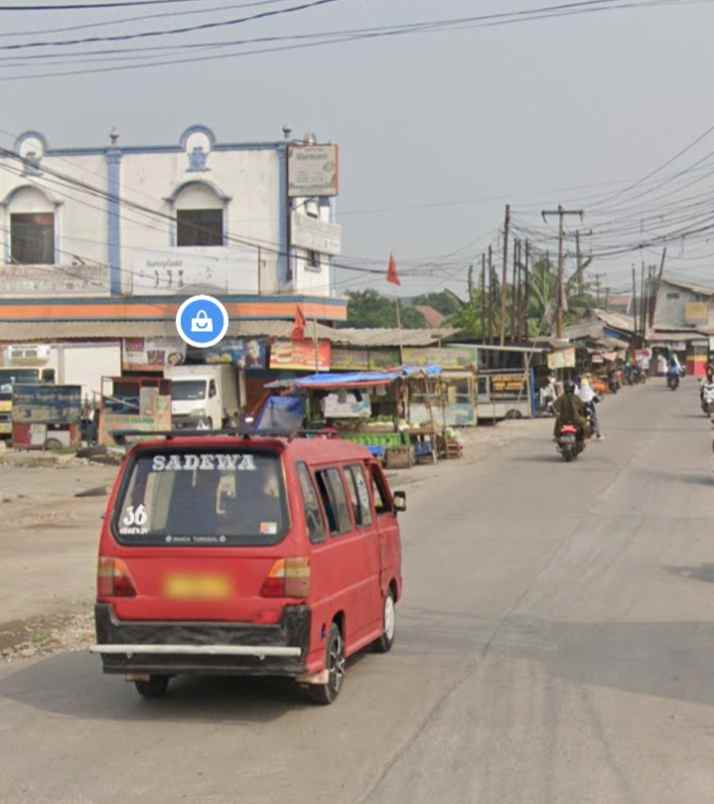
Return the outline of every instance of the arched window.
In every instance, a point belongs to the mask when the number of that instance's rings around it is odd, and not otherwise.
[[[12,262],[20,264],[55,264],[55,204],[37,187],[26,186],[15,191],[6,201],[10,222],[10,254]]]
[[[176,211],[176,242],[178,247],[207,247],[224,245],[224,218],[226,199],[213,186],[206,182],[189,182],[181,187],[174,196],[174,203]]]

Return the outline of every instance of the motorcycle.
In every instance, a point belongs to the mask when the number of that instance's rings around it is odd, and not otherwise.
[[[561,429],[557,441],[557,448],[566,462],[570,462],[576,459],[579,454],[585,449],[585,443],[584,439],[578,437],[578,432],[576,426],[569,424],[564,424]]]
[[[708,389],[706,391],[702,391],[701,396],[701,407],[702,411],[707,417],[711,417],[714,413],[714,390]]]
[[[679,388],[680,379],[678,374],[672,374],[668,376],[667,383],[669,390],[675,391]]]
[[[619,381],[615,375],[611,375],[608,380],[608,387],[609,391],[613,394],[617,394],[621,387]]]

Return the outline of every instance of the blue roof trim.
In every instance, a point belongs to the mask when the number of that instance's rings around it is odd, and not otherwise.
[[[111,150],[118,150],[124,155],[147,155],[159,153],[185,153],[184,149],[177,145],[140,145],[138,146],[126,146],[115,148],[111,146],[101,147],[51,148],[46,150],[44,156],[51,157],[92,156],[104,155]],[[280,142],[250,142],[246,143],[230,143],[216,144],[212,149],[213,151],[232,152],[268,150],[280,151],[285,145]]]
[[[14,149],[17,153],[26,139],[35,138],[39,139],[43,147],[43,155],[47,153],[48,149],[48,142],[46,137],[41,132],[34,130],[30,130],[22,133],[17,137],[14,143]]]
[[[180,146],[182,150],[186,150],[189,138],[195,134],[201,133],[208,137],[211,149],[216,145],[216,137],[213,131],[208,126],[201,124],[195,124],[186,129],[182,134],[179,141]]]

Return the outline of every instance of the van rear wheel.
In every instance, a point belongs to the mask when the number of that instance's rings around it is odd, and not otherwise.
[[[135,686],[138,693],[145,699],[157,699],[162,697],[167,693],[169,682],[169,676],[157,675],[151,675],[148,681],[135,681]]]
[[[394,642],[396,631],[396,608],[393,591],[389,589],[384,599],[383,616],[383,632],[380,638],[374,644],[375,650],[380,653],[386,653],[390,651]]]
[[[344,640],[337,624],[333,623],[330,629],[326,647],[325,669],[327,673],[327,681],[321,684],[308,686],[308,691],[312,700],[321,705],[330,705],[336,700],[343,685],[345,670]]]

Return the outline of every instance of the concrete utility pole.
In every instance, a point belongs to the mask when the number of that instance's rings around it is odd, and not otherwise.
[[[599,307],[600,305],[600,299],[601,279],[606,277],[606,273],[597,273],[593,275],[596,288],[596,306]]]
[[[491,244],[488,247],[488,260],[489,294],[488,313],[488,343],[491,344],[494,336],[494,284],[493,251]]]
[[[528,239],[526,239],[525,244],[524,283],[524,310],[523,314],[524,322],[524,337],[527,344],[529,341],[529,318],[530,280],[529,272],[530,268],[530,244]]]
[[[511,213],[510,205],[508,203],[505,208],[504,235],[502,269],[502,281],[500,294],[501,308],[500,335],[500,345],[504,347],[505,341],[506,309],[507,272],[508,268],[508,242],[510,233]]]
[[[486,328],[486,320],[487,316],[486,311],[486,257],[485,253],[482,253],[481,258],[480,292],[480,322],[481,338],[485,340]]]
[[[542,210],[543,221],[547,222],[548,216],[558,215],[559,221],[559,251],[557,291],[558,295],[557,302],[556,336],[559,340],[563,338],[565,301],[564,294],[565,289],[564,282],[564,219],[566,216],[577,215],[582,220],[584,216],[584,210],[566,210],[560,204],[556,210]]]
[[[656,308],[657,300],[660,288],[666,260],[667,248],[664,247],[662,254],[658,273],[653,291],[653,297],[651,311],[651,327],[654,327],[654,321],[656,313]]]

